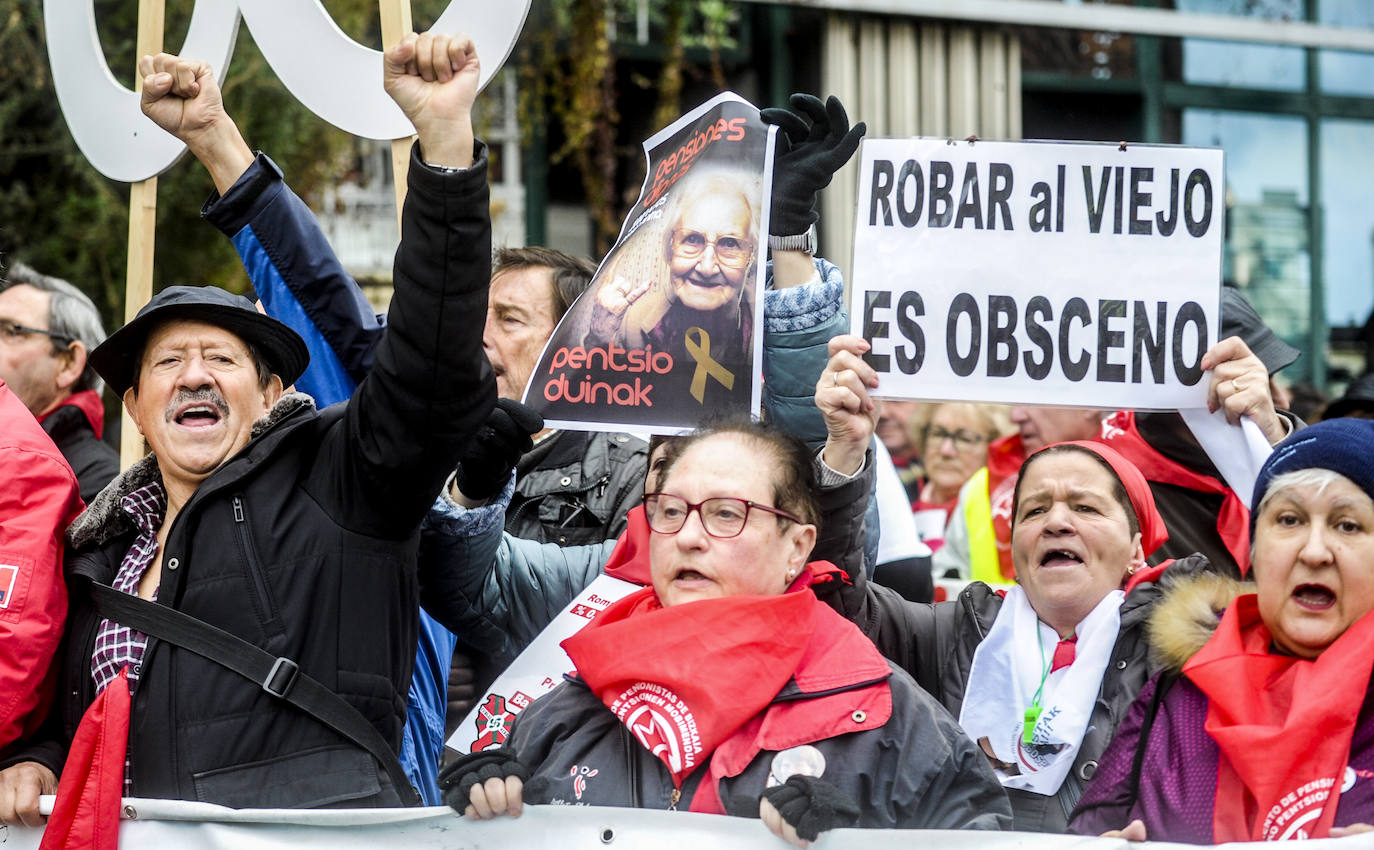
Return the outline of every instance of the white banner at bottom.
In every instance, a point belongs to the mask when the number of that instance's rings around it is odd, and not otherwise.
[[[126,798],[119,844],[141,850],[430,850],[512,850],[553,846],[565,850],[688,850],[705,847],[727,850],[784,850],[789,846],[770,834],[759,820],[702,814],[613,808],[542,806],[527,807],[521,817],[473,823],[445,808],[325,810],[235,810],[201,803]],[[842,829],[823,834],[812,846],[820,850],[847,848],[867,850],[1045,850],[1122,850],[1141,847],[1183,850],[1194,845],[1159,843],[1132,844],[1120,839],[1021,833]],[[37,850],[43,830],[0,825],[0,846],[6,850]],[[1307,846],[1318,848],[1325,844],[1341,850],[1374,850],[1374,834],[1321,840]]]

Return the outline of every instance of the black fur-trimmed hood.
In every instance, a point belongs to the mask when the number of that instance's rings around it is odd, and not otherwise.
[[[67,544],[74,549],[80,549],[93,545],[102,545],[134,529],[132,522],[121,506],[124,497],[150,483],[162,480],[155,456],[150,452],[110,482],[92,501],[70,526],[66,534]],[[302,410],[314,410],[314,401],[309,395],[292,392],[283,395],[270,411],[253,424],[250,438],[255,439],[268,431],[280,422]]]

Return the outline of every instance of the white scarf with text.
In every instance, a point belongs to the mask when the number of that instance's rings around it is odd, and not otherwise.
[[[1074,662],[1047,675],[1059,637],[1053,628],[1041,622],[1020,586],[1010,588],[990,631],[975,651],[959,720],[966,732],[988,757],[1003,785],[1045,795],[1056,794],[1073,763],[1087,728],[1120,627],[1120,607],[1125,595],[1120,589],[1110,592],[1078,626]],[[1034,728],[1031,745],[1023,744],[1024,719],[1043,680],[1039,703],[1042,709]]]

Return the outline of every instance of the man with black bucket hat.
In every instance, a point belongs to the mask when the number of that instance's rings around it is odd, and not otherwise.
[[[417,800],[397,761],[416,636],[418,527],[449,471],[495,404],[495,381],[481,348],[491,253],[486,148],[474,140],[470,116],[480,70],[470,39],[425,33],[386,51],[385,87],[416,128],[388,332],[377,348],[373,370],[350,401],[318,412],[306,396],[286,391],[310,361],[306,343],[287,326],[256,311],[251,301],[216,288],[175,286],[161,292],[91,354],[92,362],[123,402],[153,451],[116,480],[71,527],[66,564],[71,603],[58,697],[42,734],[5,753],[0,767],[0,821],[38,824],[37,797],[62,781],[49,831],[70,844],[83,839],[78,800],[115,800],[123,795],[204,801],[236,807],[386,806]],[[198,155],[227,146],[232,153],[212,157],[230,166],[212,175],[223,192],[255,161],[232,122],[204,122],[196,96],[214,84],[208,65],[163,54],[142,59],[144,112]],[[270,204],[283,187],[276,169],[254,202]]]

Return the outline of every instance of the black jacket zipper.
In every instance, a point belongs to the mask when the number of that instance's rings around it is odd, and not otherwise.
[[[250,528],[246,520],[243,496],[237,494],[232,497],[232,504],[235,527],[243,554],[258,602],[257,606],[259,618],[265,633],[272,635],[282,633],[282,628],[272,603],[266,580],[257,556]]]

